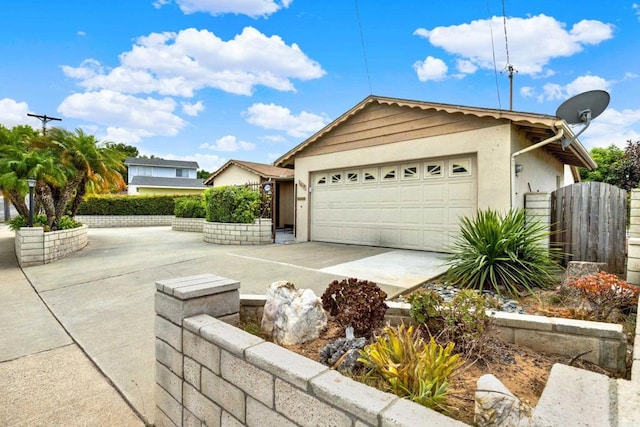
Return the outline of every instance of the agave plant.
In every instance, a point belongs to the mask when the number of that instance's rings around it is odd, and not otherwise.
[[[556,281],[555,274],[560,268],[553,258],[555,250],[545,247],[542,243],[550,233],[542,223],[529,220],[525,221],[525,213],[523,209],[512,209],[503,215],[496,211],[490,209],[477,212],[475,218],[461,218],[461,230],[452,247],[452,254],[449,261],[448,279],[458,286],[481,290],[492,289],[498,293],[507,292],[518,296],[523,290],[531,291],[535,287],[545,288],[553,285]]]
[[[370,373],[383,379],[388,385],[391,391],[400,397],[407,397],[413,401],[431,408],[442,405],[446,397],[449,384],[448,379],[463,363],[457,354],[453,354],[454,344],[450,343],[444,347],[436,343],[432,336],[427,344],[412,327],[401,325],[397,327],[388,326],[383,329],[383,333],[371,344],[367,345],[360,353],[359,362],[369,369]]]

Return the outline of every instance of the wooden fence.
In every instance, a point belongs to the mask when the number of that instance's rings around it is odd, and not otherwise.
[[[599,182],[576,183],[553,191],[551,198],[551,218],[552,230],[551,243],[562,250],[566,254],[562,259],[562,264],[566,265],[568,261],[587,261],[607,263],[607,270],[611,273],[621,273],[625,272],[626,240],[627,197],[626,191],[612,185]]]

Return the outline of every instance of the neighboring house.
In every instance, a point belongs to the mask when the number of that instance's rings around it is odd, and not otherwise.
[[[275,184],[275,201],[274,205],[275,209],[275,223],[277,228],[292,228],[294,223],[294,206],[295,208],[293,177],[294,173],[293,169],[287,168],[282,168],[267,164],[258,163],[236,160],[230,160],[222,166],[204,181],[205,185],[216,187],[231,185],[237,185],[254,184],[259,183],[263,185],[268,182]]]
[[[473,215],[477,209],[493,208],[501,211],[524,205],[524,194],[528,192],[549,192],[574,182],[576,167],[596,168],[596,164],[578,140],[563,150],[559,140],[564,136],[574,136],[566,122],[555,116],[370,96],[277,160],[274,164],[281,167],[295,168],[296,198],[296,239],[436,251],[445,251],[459,229],[459,217]]]
[[[203,192],[206,188],[203,183],[203,179],[197,179],[198,162],[173,160],[138,158],[127,158],[124,163],[128,168],[128,195],[151,194],[198,194]]]

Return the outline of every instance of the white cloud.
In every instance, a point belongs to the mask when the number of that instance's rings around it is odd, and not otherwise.
[[[137,142],[141,138],[157,135],[174,136],[187,123],[175,114],[176,102],[169,98],[158,99],[152,98],[139,98],[108,90],[102,90],[97,92],[78,93],[71,95],[64,99],[58,108],[58,112],[70,117],[108,126],[107,131],[110,140],[121,142]]]
[[[250,151],[255,149],[255,144],[243,141],[238,141],[236,137],[232,135],[227,135],[218,139],[212,144],[208,143],[204,143],[199,146],[199,148],[204,149],[209,149],[215,151],[231,152],[240,151]]]
[[[283,155],[281,154],[283,153],[271,153],[271,152],[267,154],[267,158],[272,161],[274,161]]]
[[[286,142],[286,139],[281,135],[264,135],[266,136],[262,136],[261,139],[268,141],[272,143],[279,143]]]
[[[439,81],[445,79],[447,75],[448,67],[441,59],[430,56],[427,56],[424,61],[417,61],[412,65],[417,74],[419,80],[423,82],[430,81]]]
[[[195,103],[190,103],[182,102],[181,104],[183,113],[189,116],[198,116],[198,114],[204,110],[204,106],[202,102],[203,101],[199,101]]]
[[[567,31],[565,24],[543,14],[524,18],[507,18],[510,59],[520,74],[534,75],[545,74],[548,63],[555,58],[572,56],[582,51],[585,45],[594,45],[613,37],[613,25],[593,20],[583,20],[575,24]],[[444,49],[448,53],[481,69],[494,69],[491,34],[493,33],[495,47],[504,46],[504,34],[498,29],[503,27],[503,17],[494,17],[489,20],[475,20],[470,23],[443,27],[436,27],[431,30],[420,28],[414,31],[414,35],[425,38],[434,46]],[[507,63],[505,48],[495,48],[497,66],[501,68]]]
[[[293,0],[193,0],[174,0],[180,9],[186,14],[190,14],[200,12],[208,13],[214,16],[230,13],[231,14],[240,14],[249,16],[253,18],[266,17],[274,13],[283,8],[287,8]],[[171,2],[171,0],[156,0],[153,4],[156,9]]]
[[[633,4],[632,5],[632,9],[636,12],[634,12],[640,22],[640,5],[639,5],[635,3]]]
[[[292,79],[308,80],[322,77],[326,73],[319,64],[306,56],[295,43],[288,45],[278,36],[267,36],[252,27],[245,27],[242,32],[226,42],[210,31],[191,28],[175,33],[153,33],[144,37],[139,37],[131,50],[120,55],[120,66],[107,70],[97,61],[90,59],[83,61],[79,67],[63,66],[62,71],[69,77],[79,80],[79,85],[90,91],[105,89],[131,94],[144,93],[154,93],[173,96],[192,97],[196,91],[206,88],[216,88],[233,94],[250,95],[259,84],[280,91],[295,91]]]
[[[299,138],[308,136],[319,130],[329,122],[328,117],[302,111],[299,115],[292,114],[288,108],[272,104],[256,103],[249,107],[244,114],[248,123],[267,129],[285,131],[288,135]]]
[[[608,108],[599,116],[593,120],[589,128],[580,137],[581,142],[588,148],[597,147],[605,147],[614,144],[624,149],[627,140],[637,141],[640,140],[640,109],[625,109],[620,111],[612,108]]]
[[[456,67],[459,72],[466,74],[472,74],[476,72],[478,68],[473,62],[463,59],[458,59],[456,62]]]
[[[183,156],[171,154],[166,154],[159,156],[164,159],[171,160],[194,161],[198,163],[199,168],[211,172],[213,172],[220,168],[228,159],[216,155],[206,154],[197,153],[193,155],[183,155]]]
[[[30,111],[27,102],[18,102],[9,98],[4,98],[0,100],[0,124],[8,128],[11,128],[17,125],[29,125],[35,128],[41,128],[41,122],[37,119],[27,116]]]
[[[81,36],[86,36],[86,32],[81,30],[77,32],[77,35],[83,37]]]
[[[609,91],[613,83],[598,76],[588,75],[577,77],[574,81],[573,81],[566,85],[562,86],[558,84],[547,84],[543,86],[544,100],[563,100],[586,91],[599,89]]]

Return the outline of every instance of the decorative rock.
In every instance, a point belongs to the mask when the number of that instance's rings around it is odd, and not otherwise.
[[[339,338],[333,342],[328,344],[323,347],[320,353],[320,362],[325,365],[341,370],[352,371],[358,364],[357,360],[359,356],[358,350],[362,349],[366,344],[366,340],[364,337],[356,338],[354,336],[352,327],[346,327],[346,337]],[[339,366],[333,366],[337,364]]]
[[[492,374],[486,374],[479,378],[477,382],[477,390],[475,394],[475,425],[479,427],[521,427],[528,426],[532,408],[522,402],[516,397]]]
[[[279,281],[271,284],[267,291],[262,320],[262,330],[271,336],[277,344],[284,345],[298,344],[318,338],[321,331],[327,326],[327,317],[322,307],[321,301],[311,289],[296,289],[294,284],[286,281]]]

